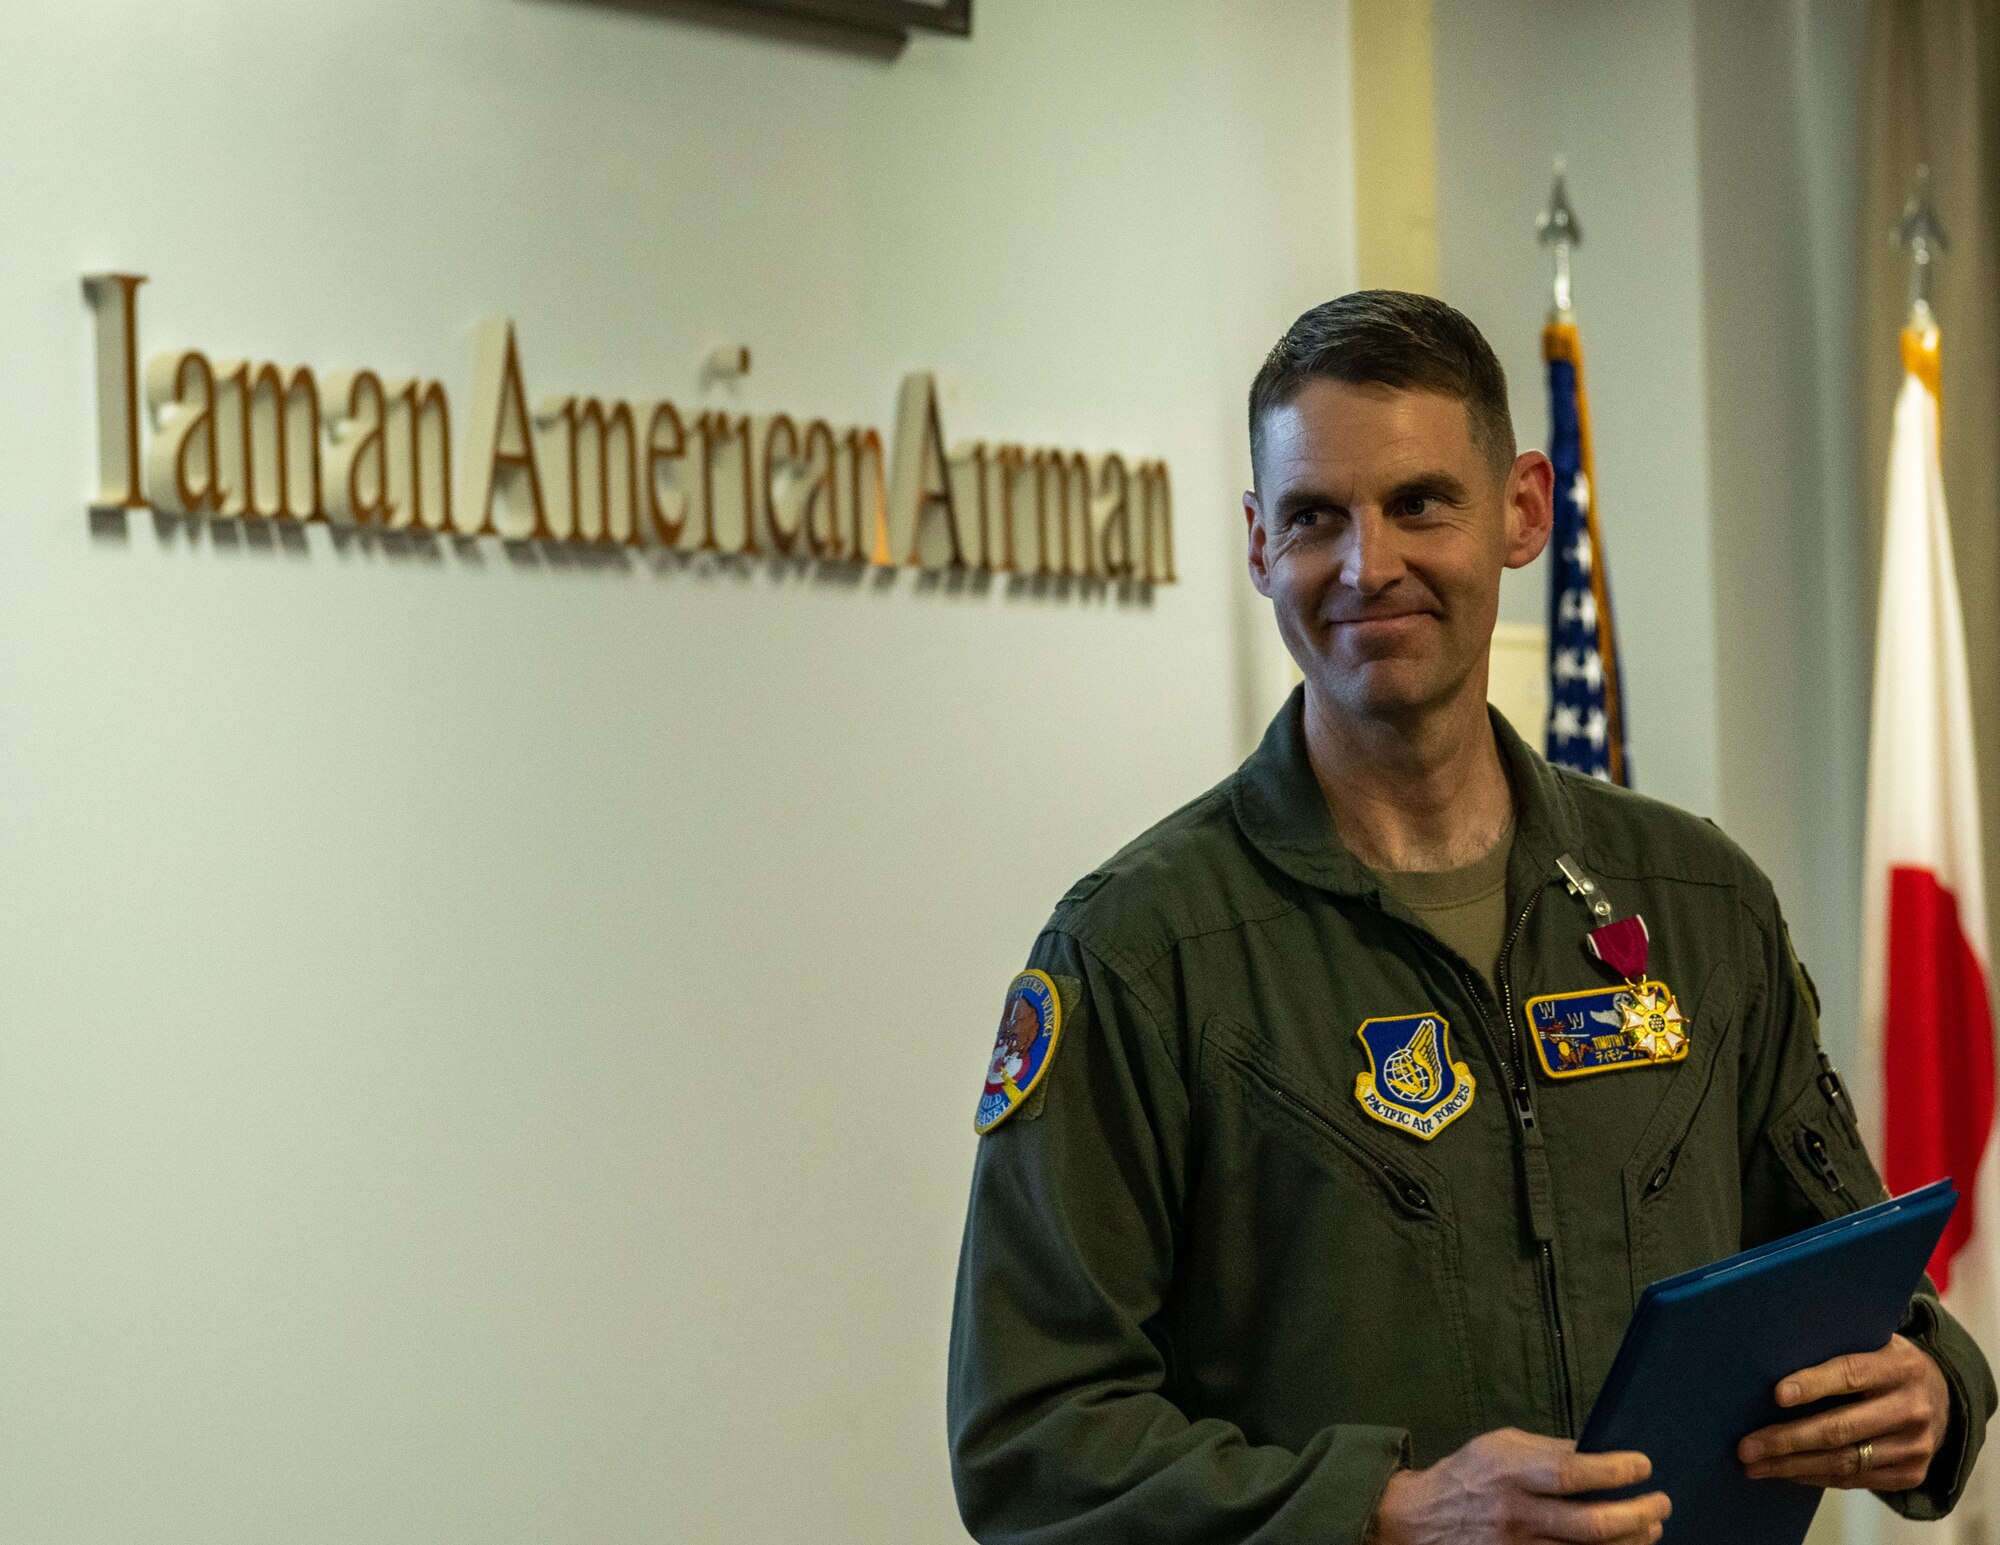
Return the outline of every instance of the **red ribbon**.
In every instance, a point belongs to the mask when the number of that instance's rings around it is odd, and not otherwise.
[[[1592,929],[1587,936],[1587,945],[1591,953],[1628,981],[1637,982],[1645,978],[1649,948],[1649,934],[1643,917],[1636,915]]]

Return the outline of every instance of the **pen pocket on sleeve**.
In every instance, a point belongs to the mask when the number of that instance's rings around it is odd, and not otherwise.
[[[1822,1218],[1831,1219],[1884,1199],[1886,1193],[1861,1143],[1853,1120],[1837,1099],[1817,1082],[1807,1085],[1771,1128],[1768,1137],[1788,1174]]]

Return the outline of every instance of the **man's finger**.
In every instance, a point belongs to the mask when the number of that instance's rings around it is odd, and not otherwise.
[[[1616,1536],[1597,1542],[1597,1545],[1654,1545],[1662,1536],[1665,1526],[1660,1523],[1652,1523],[1642,1530],[1629,1534]],[[1572,1542],[1548,1540],[1543,1536],[1536,1540],[1535,1545],[1571,1545]]]
[[[1856,1480],[1869,1481],[1885,1470],[1892,1470],[1920,1458],[1928,1459],[1928,1443],[1922,1438],[1904,1437],[1874,1440],[1864,1468],[1858,1446],[1852,1445],[1778,1456],[1745,1467],[1751,1479],[1810,1480],[1822,1485],[1853,1484]]]
[[[1628,1534],[1612,1536],[1596,1541],[1594,1545],[1654,1545],[1662,1536],[1665,1525],[1655,1522],[1638,1531]],[[1533,1545],[1573,1545],[1575,1543],[1549,1536],[1536,1535],[1529,1537]]]
[[[1631,1538],[1644,1539],[1655,1524],[1663,1523],[1671,1514],[1671,1503],[1664,1492],[1653,1492],[1634,1498],[1614,1502],[1582,1503],[1553,1497],[1538,1499],[1533,1510],[1523,1521],[1532,1535],[1548,1540],[1590,1545]]]
[[[1876,1352],[1847,1354],[1787,1376],[1777,1387],[1776,1400],[1782,1406],[1795,1406],[1834,1396],[1851,1395],[1873,1390],[1898,1381],[1900,1360],[1886,1347]]]
[[[1587,1491],[1614,1489],[1639,1483],[1650,1477],[1653,1468],[1647,1456],[1635,1451],[1617,1451],[1589,1454],[1571,1451],[1547,1456],[1533,1463],[1521,1478],[1527,1490],[1538,1495],[1559,1497]]]
[[[1785,1454],[1837,1449],[1877,1438],[1910,1424],[1915,1414],[1900,1394],[1888,1394],[1850,1404],[1810,1417],[1762,1428],[1739,1441],[1738,1456],[1745,1464]]]
[[[1929,1472],[1929,1466],[1921,1460],[1913,1459],[1892,1465],[1874,1464],[1866,1472],[1842,1473],[1822,1471],[1772,1477],[1788,1484],[1824,1490],[1843,1489],[1894,1492],[1906,1490],[1922,1484]]]

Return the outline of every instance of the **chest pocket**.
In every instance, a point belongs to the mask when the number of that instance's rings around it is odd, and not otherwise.
[[[1185,1327],[1194,1405],[1241,1425],[1252,1440],[1298,1448],[1329,1423],[1375,1423],[1410,1429],[1417,1463],[1429,1464],[1485,1428],[1470,1370],[1475,1366],[1463,1296],[1459,1234],[1445,1178],[1411,1141],[1368,1133],[1358,1115],[1342,1111],[1274,1058],[1267,1044],[1219,1017],[1203,1034],[1195,1178],[1186,1217]]]
[[[1740,1247],[1742,1208],[1741,1152],[1738,1125],[1737,1070],[1740,1040],[1737,996],[1716,968],[1690,1005],[1690,1050],[1631,1147],[1620,1176],[1631,1269],[1629,1288],[1632,1299],[1650,1282],[1728,1255]]]

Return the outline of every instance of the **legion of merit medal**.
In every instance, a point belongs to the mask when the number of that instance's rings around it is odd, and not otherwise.
[[[1622,1005],[1624,1034],[1634,1049],[1656,1062],[1671,1061],[1684,1054],[1688,1039],[1686,1024],[1671,992],[1661,982],[1633,984]]]

